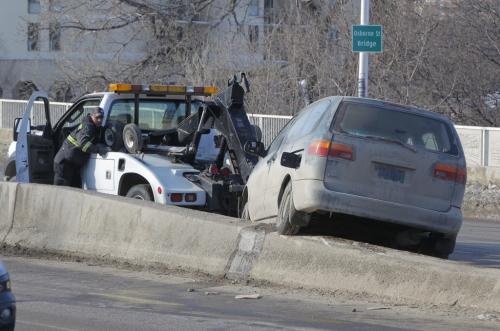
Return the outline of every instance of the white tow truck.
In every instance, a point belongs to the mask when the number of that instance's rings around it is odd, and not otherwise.
[[[238,214],[238,199],[248,176],[256,161],[252,155],[264,147],[258,138],[259,129],[250,124],[243,105],[244,91],[235,77],[221,93],[213,86],[195,87],[168,85],[150,85],[110,84],[108,92],[92,93],[79,98],[53,126],[50,117],[49,101],[46,93],[36,92],[31,96],[23,117],[14,121],[14,140],[9,149],[9,158],[4,175],[5,179],[25,183],[53,184],[53,160],[56,152],[68,135],[94,107],[99,106],[104,110],[104,118],[101,141],[110,147],[111,151],[102,157],[93,153],[81,171],[81,187],[87,190],[151,201],[163,204],[193,207],[233,215]],[[36,100],[43,100],[46,121],[44,125],[32,126],[30,121]]]

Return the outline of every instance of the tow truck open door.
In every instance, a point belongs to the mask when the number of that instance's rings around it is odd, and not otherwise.
[[[50,117],[50,113],[49,102],[47,94],[43,92],[34,92],[30,98],[25,113],[15,129],[17,133],[16,156],[16,181],[23,183],[33,183],[52,184],[53,180],[54,141]],[[43,109],[45,117],[45,124],[34,126],[31,125],[31,115],[37,100],[43,101]]]

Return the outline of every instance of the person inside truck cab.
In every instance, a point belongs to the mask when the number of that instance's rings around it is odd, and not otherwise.
[[[97,143],[100,136],[100,128],[102,125],[104,113],[102,108],[96,106],[91,113],[86,116],[78,127],[68,135],[54,159],[54,185],[70,186],[75,187],[81,187],[80,176],[80,170],[88,159],[91,153],[97,153],[102,156],[108,152],[109,148],[102,144]]]

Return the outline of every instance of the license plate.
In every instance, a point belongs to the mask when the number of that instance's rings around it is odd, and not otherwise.
[[[391,166],[386,165],[376,164],[375,166],[375,170],[377,174],[378,177],[383,179],[385,180],[389,180],[394,182],[403,183],[405,182],[405,171],[399,168]]]

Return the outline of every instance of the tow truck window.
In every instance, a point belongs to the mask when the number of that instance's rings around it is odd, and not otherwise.
[[[171,129],[177,127],[179,123],[183,121],[186,117],[186,103],[182,100],[139,100],[139,117],[138,124],[141,129],[150,131]],[[134,110],[135,104],[133,99],[124,99],[122,100],[117,100],[113,103],[110,111],[109,120],[122,122],[123,124],[127,124],[135,122],[134,115]],[[191,113],[197,112],[200,104],[200,101],[193,101],[191,109]]]
[[[201,135],[196,156],[196,160],[202,162],[215,162],[220,152],[220,148],[217,147],[215,143],[215,137],[220,133],[215,129],[211,129],[209,133]]]
[[[64,123],[63,127],[72,127],[77,125],[80,124],[84,117],[85,116],[92,112],[92,110],[100,104],[101,100],[97,99],[92,99],[94,100],[86,100],[82,102],[78,105],[73,113],[69,116]]]

